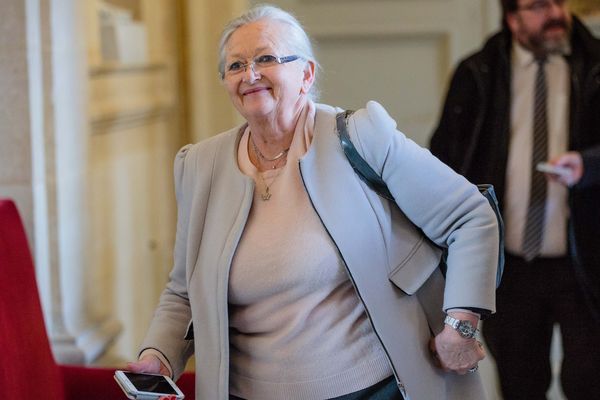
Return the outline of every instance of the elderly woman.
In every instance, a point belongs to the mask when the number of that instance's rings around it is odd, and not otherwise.
[[[184,147],[175,158],[175,182],[179,210],[174,265],[143,346],[139,360],[128,367],[136,372],[160,372],[178,378],[192,352],[196,359],[196,398],[201,399],[477,399],[485,398],[476,364],[485,354],[474,336],[480,313],[493,313],[496,266],[498,257],[498,230],[494,213],[478,189],[396,130],[394,122],[379,104],[370,102],[347,120],[351,138],[370,165],[384,177],[397,204],[379,197],[358,178],[344,155],[335,128],[335,116],[341,109],[312,102],[317,65],[308,37],[294,16],[272,6],[258,6],[230,23],[222,35],[219,70],[230,99],[247,123],[200,143]],[[440,247],[448,248],[446,278],[439,273]]]

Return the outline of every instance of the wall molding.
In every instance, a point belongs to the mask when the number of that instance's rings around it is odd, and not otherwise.
[[[165,106],[163,107],[154,107],[142,108],[105,114],[92,118],[90,122],[93,135],[110,133],[116,131],[125,130],[150,124],[158,120],[166,119],[173,111],[173,106]]]
[[[92,78],[103,76],[128,73],[153,72],[167,69],[167,65],[163,63],[133,64],[106,63],[104,64],[94,66],[89,69],[89,76]]]

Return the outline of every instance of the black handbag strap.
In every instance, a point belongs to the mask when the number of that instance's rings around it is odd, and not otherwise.
[[[391,201],[395,201],[393,196],[390,192],[385,182],[371,167],[358,152],[351,140],[347,130],[347,119],[354,112],[349,110],[336,114],[337,131],[339,135],[342,148],[350,164],[359,177],[375,192],[379,195]]]
[[[359,153],[353,144],[348,133],[347,126],[347,121],[349,117],[354,111],[347,110],[336,115],[336,125],[342,148],[350,164],[358,176],[362,180],[376,193],[380,196],[395,203],[395,199],[389,190],[387,185],[380,175],[375,172]],[[497,218],[499,231],[499,255],[496,282],[496,288],[500,285],[504,267],[504,227],[497,199],[493,185],[489,184],[478,184],[477,186],[481,194],[487,199]]]

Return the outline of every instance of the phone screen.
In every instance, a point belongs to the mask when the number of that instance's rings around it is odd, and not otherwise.
[[[172,394],[176,395],[177,393],[169,383],[163,376],[157,375],[140,374],[129,372],[124,372],[124,373],[138,391],[149,392],[161,393],[168,394]]]

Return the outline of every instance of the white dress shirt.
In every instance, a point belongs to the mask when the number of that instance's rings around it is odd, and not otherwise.
[[[538,67],[532,54],[514,41],[512,55],[511,108],[510,113],[510,141],[506,180],[506,192],[504,200],[505,246],[508,252],[518,255],[522,255],[522,245],[527,217],[531,177],[531,160],[533,144],[533,110],[535,77]],[[545,65],[547,89],[548,143],[548,160],[567,151],[568,147],[570,86],[569,81],[569,66],[561,55],[550,55]],[[540,255],[547,258],[567,255],[567,223],[569,215],[567,200],[568,192],[565,186],[549,181],[547,193],[544,233]]]

